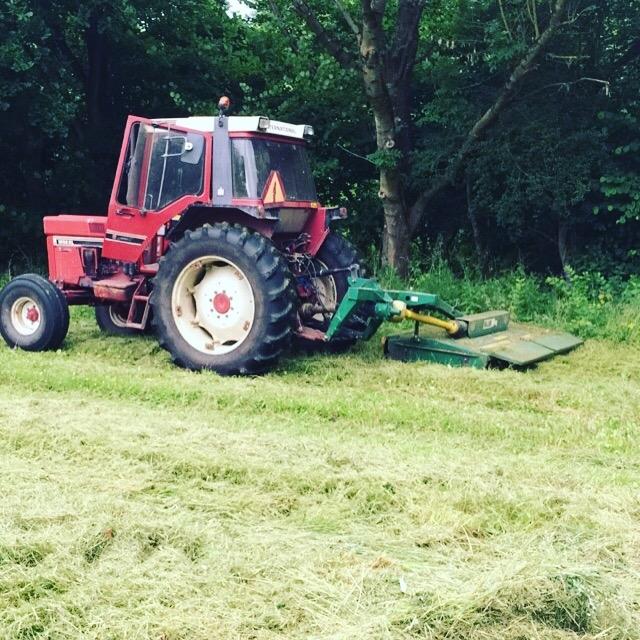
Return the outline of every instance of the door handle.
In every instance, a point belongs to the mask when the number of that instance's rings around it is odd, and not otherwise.
[[[122,207],[115,210],[116,215],[127,217],[133,217],[139,212],[135,209],[126,207]]]

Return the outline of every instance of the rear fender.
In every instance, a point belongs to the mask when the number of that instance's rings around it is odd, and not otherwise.
[[[309,217],[304,227],[303,231],[309,235],[309,239],[308,254],[315,256],[330,232],[329,224],[330,219],[325,208],[321,207],[313,212]]]
[[[306,223],[303,232],[308,234],[310,239],[308,249],[310,255],[315,256],[318,252],[331,231],[330,226],[332,222],[343,220],[347,217],[347,210],[342,207],[319,207],[313,210]]]
[[[175,241],[182,237],[187,230],[194,230],[206,224],[213,224],[227,222],[231,224],[240,224],[268,238],[273,236],[277,220],[272,220],[257,218],[238,209],[232,208],[221,208],[193,207],[185,212],[171,228],[167,235],[168,240]]]
[[[183,236],[186,230],[193,230],[207,224],[211,224],[227,222],[231,224],[240,224],[270,239],[283,234],[282,226],[279,216],[268,218],[257,217],[238,208],[233,207],[207,207],[197,206],[189,209],[174,223],[167,234],[167,238],[171,241],[175,241]],[[309,241],[308,254],[316,255],[330,232],[330,222],[343,217],[337,208],[329,209],[322,207],[311,209],[306,222],[299,233],[305,233],[309,235]],[[283,207],[280,211],[285,211],[290,207]]]

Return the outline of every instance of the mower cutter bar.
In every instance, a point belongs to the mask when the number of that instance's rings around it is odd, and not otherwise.
[[[415,323],[414,334],[387,337],[384,342],[385,354],[391,358],[406,361],[422,360],[457,366],[470,366],[482,368],[495,364],[524,367],[572,350],[584,342],[579,338],[568,334],[522,325],[509,326],[509,312],[495,311],[466,315],[442,300],[436,294],[397,290],[384,290],[374,279],[352,278],[347,292],[332,319],[325,336],[325,340],[357,337],[368,340],[384,321],[398,322],[411,319]],[[423,311],[432,311],[444,315],[446,319],[426,315]],[[420,335],[420,327],[427,324],[427,334]]]

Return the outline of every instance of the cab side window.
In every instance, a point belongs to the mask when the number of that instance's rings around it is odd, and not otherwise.
[[[196,134],[157,128],[154,132],[149,164],[149,171],[144,206],[146,210],[157,210],[164,207],[185,195],[195,195],[202,192],[204,168],[204,137]]]
[[[128,143],[127,153],[121,174],[117,197],[117,201],[121,204],[133,207],[142,207],[141,198],[143,194],[140,193],[141,181],[141,172],[142,164],[146,142],[146,133],[142,123],[135,123],[131,128]]]
[[[131,129],[127,153],[119,186],[117,200],[122,204],[148,211],[156,211],[165,207],[183,196],[200,194],[203,188],[205,136],[136,122]]]

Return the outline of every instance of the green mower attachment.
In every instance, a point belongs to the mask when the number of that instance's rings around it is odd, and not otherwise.
[[[434,294],[413,291],[385,290],[373,279],[350,278],[350,287],[332,318],[325,336],[326,341],[341,339],[370,339],[384,321],[399,322],[406,320],[414,321],[414,333],[385,337],[383,341],[385,356],[404,361],[427,361],[456,366],[467,366],[485,368],[491,365],[525,367],[569,351],[582,344],[582,340],[572,335],[524,325],[510,325],[509,311],[493,311],[470,315],[466,315],[445,302]],[[425,311],[437,312],[447,319],[424,314]],[[426,325],[426,330],[422,335],[419,330]]]

